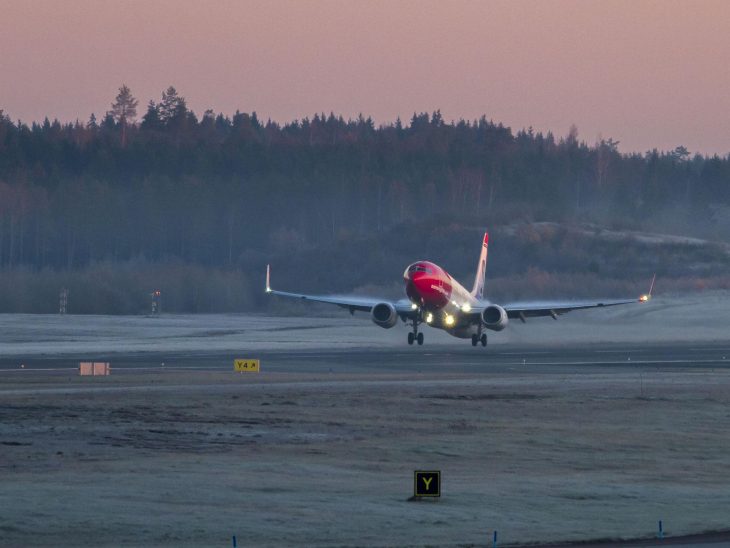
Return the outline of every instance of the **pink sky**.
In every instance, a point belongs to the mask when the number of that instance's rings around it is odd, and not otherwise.
[[[563,136],[574,122],[582,138],[592,144],[600,134],[621,141],[620,150],[672,149],[681,143],[694,152],[727,154],[730,150],[730,0],[595,1],[583,0],[473,2],[441,1],[274,1],[32,0],[0,0],[0,107],[14,119],[29,121],[56,117],[65,121],[106,112],[121,83],[126,83],[140,101],[140,116],[149,99],[159,100],[162,90],[172,83],[199,115],[208,107],[218,112],[257,111],[260,117],[286,121],[329,110],[347,116],[371,115],[378,123],[410,118],[413,112],[440,109],[447,120],[485,115],[517,129],[529,126]]]

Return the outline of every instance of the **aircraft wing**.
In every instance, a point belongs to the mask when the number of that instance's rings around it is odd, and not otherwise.
[[[509,318],[513,319],[515,318],[523,320],[527,317],[532,317],[551,316],[556,319],[558,315],[575,310],[581,310],[593,308],[600,308],[634,303],[645,302],[648,300],[648,295],[643,295],[639,298],[627,299],[601,300],[591,301],[537,301],[517,302],[501,305],[506,311]]]
[[[613,299],[582,301],[536,301],[514,302],[501,305],[507,313],[508,318],[513,319],[519,319],[524,322],[527,317],[537,317],[550,316],[557,320],[557,316],[574,310],[580,310],[616,306],[635,303],[646,303],[651,299],[656,277],[656,273],[652,278],[648,293],[641,295],[637,298]],[[484,306],[475,308],[475,312],[480,313],[487,306],[492,303],[485,303]]]
[[[400,316],[405,316],[410,317],[415,314],[410,302],[406,299],[402,299],[394,302],[388,299],[382,299],[371,297],[352,296],[342,295],[309,295],[275,290],[270,287],[270,269],[267,265],[266,290],[268,294],[297,299],[336,305],[350,310],[351,314],[356,311],[370,312],[375,305],[385,302],[392,304]]]

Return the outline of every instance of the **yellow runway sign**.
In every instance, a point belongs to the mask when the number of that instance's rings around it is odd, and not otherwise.
[[[256,359],[234,359],[234,371],[239,372],[260,372],[260,360]]]

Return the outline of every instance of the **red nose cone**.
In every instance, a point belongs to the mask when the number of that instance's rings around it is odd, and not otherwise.
[[[407,272],[404,276],[406,293],[410,300],[423,306],[424,304],[423,293],[423,289],[425,285],[425,280],[426,274],[421,272]]]
[[[443,275],[441,269],[432,263],[424,262],[419,263],[415,263],[408,268],[404,274],[404,279],[406,283],[406,293],[411,301],[416,303],[428,309],[436,309],[441,308],[447,304],[449,300],[451,291],[451,286],[447,279],[447,276]]]

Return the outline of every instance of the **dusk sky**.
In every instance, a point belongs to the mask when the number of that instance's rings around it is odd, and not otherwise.
[[[159,100],[162,90],[172,83],[199,116],[207,107],[219,112],[256,111],[260,118],[284,122],[325,111],[352,117],[361,112],[381,123],[410,119],[413,112],[441,110],[445,120],[485,116],[517,129],[529,126],[563,136],[574,123],[581,139],[593,144],[599,135],[619,140],[621,151],[669,150],[683,144],[692,152],[726,155],[730,150],[730,2],[726,0],[698,1],[506,1],[502,2],[362,1],[126,1],[0,0],[0,107],[15,120],[87,120],[92,111],[99,116],[108,110],[120,84],[126,83],[140,102],[140,117],[149,99]]]

